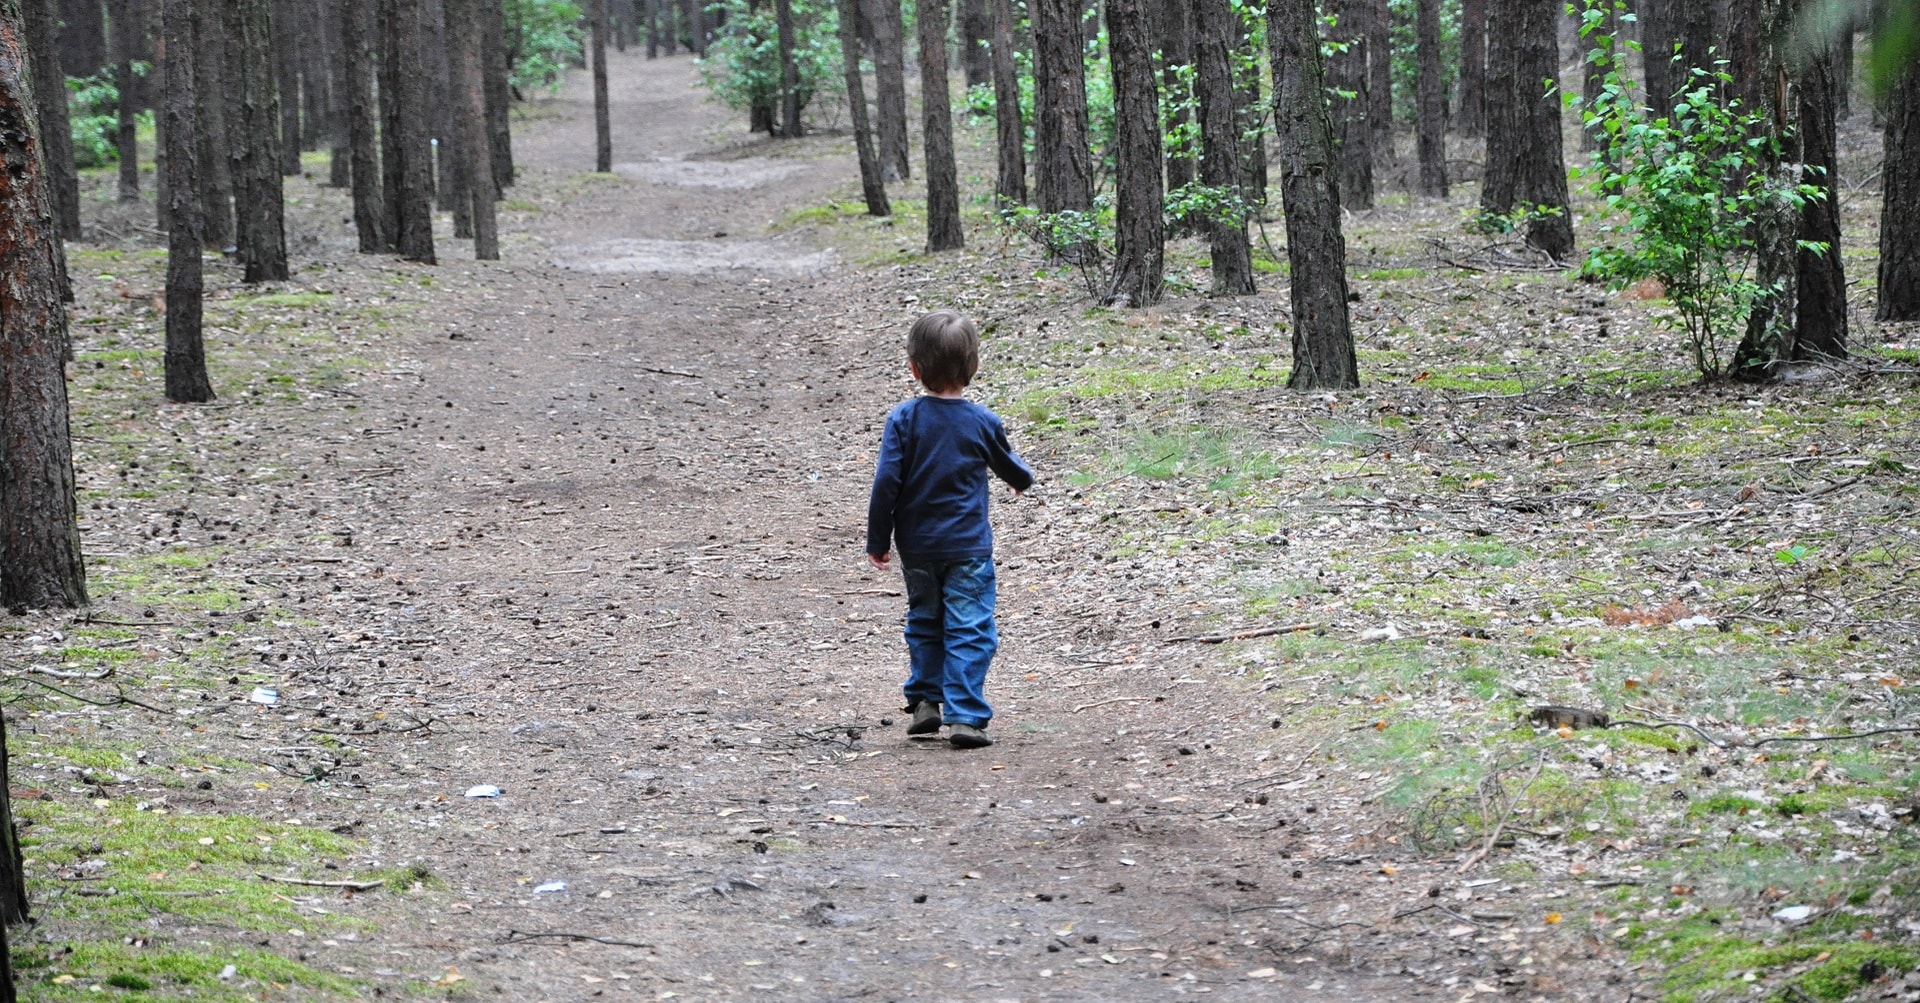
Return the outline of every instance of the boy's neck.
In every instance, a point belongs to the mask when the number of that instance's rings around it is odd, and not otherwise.
[[[962,399],[964,395],[964,387],[947,390],[935,390],[928,387],[925,392],[929,396],[944,399]]]

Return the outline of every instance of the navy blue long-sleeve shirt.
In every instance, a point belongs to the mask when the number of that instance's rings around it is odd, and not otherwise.
[[[1012,449],[1002,422],[992,411],[964,399],[921,396],[901,403],[890,414],[885,425],[869,506],[867,553],[877,555],[887,554],[893,541],[904,561],[954,560],[991,557],[993,542],[988,516],[988,471],[1022,492],[1032,485],[1036,475]]]

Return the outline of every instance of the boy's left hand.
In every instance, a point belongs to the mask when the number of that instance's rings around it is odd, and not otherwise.
[[[871,553],[866,555],[871,566],[875,569],[880,571],[884,571],[888,570],[890,563],[891,557],[890,552],[876,555]]]

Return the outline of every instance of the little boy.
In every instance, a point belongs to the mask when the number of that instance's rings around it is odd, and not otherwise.
[[[950,727],[949,742],[958,749],[983,748],[993,743],[985,732],[993,711],[983,697],[984,679],[997,646],[994,568],[988,510],[988,470],[1022,493],[1034,483],[1034,473],[1013,451],[1000,418],[962,396],[979,367],[979,332],[970,318],[942,310],[921,317],[908,335],[909,368],[928,393],[894,407],[885,425],[869,506],[867,556],[877,570],[888,568],[892,541],[898,543],[908,602],[905,634],[912,669],[904,687],[911,736],[937,734],[943,722]]]

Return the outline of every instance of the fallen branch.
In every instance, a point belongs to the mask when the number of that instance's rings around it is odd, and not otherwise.
[[[1158,699],[1154,697],[1114,697],[1076,706],[1072,712],[1077,713],[1093,708],[1123,702],[1143,702]]]
[[[1185,642],[1211,644],[1298,632],[1315,629],[1318,625],[1314,623],[1300,623],[1291,625],[1248,629],[1225,634],[1176,636],[1164,639],[1168,644]]]
[[[366,891],[386,885],[386,878],[369,881],[332,880],[319,880],[283,877],[256,872],[256,877],[266,881],[293,885],[348,889],[354,891]]]
[[[112,699],[98,700],[70,692],[23,674],[7,676],[7,678],[28,682],[79,702],[97,706],[112,706],[123,703],[136,706],[171,717],[172,711],[127,695],[123,692],[117,693]]]
[[[637,948],[654,948],[652,943],[627,941],[579,933],[558,931],[550,932],[529,932],[514,930],[509,930],[503,943],[517,943],[545,938],[553,938],[594,942],[616,946],[623,946]]]
[[[644,371],[664,375],[674,376],[699,379],[703,377],[699,374],[677,369],[667,368],[660,368],[643,366],[639,367]]]
[[[1463,875],[1484,859],[1496,845],[1503,831],[1516,812],[1526,792],[1538,778],[1545,765],[1545,757],[1541,756],[1536,761],[1534,771],[1525,784],[1521,786],[1519,794],[1512,798],[1503,817],[1493,828],[1481,848],[1467,858],[1455,872],[1459,875]],[[1442,907],[1442,910],[1458,917],[1458,914]]]
[[[842,819],[830,817],[818,820],[822,823],[852,827],[889,829],[896,828],[921,828],[922,823],[902,820],[898,821],[883,821],[871,822]]]

